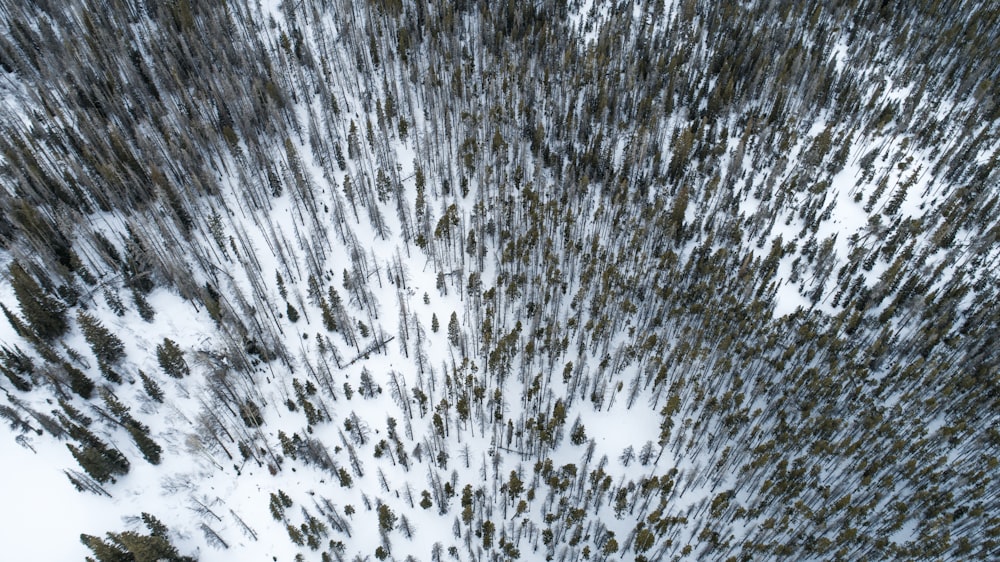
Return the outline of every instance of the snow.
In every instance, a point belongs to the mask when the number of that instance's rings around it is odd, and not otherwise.
[[[279,344],[289,359],[258,364],[242,373],[222,352],[245,345],[242,334],[221,331],[204,307],[161,287],[147,297],[158,314],[145,323],[131,305],[123,318],[116,317],[97,293],[85,302],[92,314],[123,340],[128,358],[121,370],[126,382],[113,389],[165,449],[161,466],[148,465],[123,430],[101,421],[94,423],[98,435],[120,447],[132,462],[132,471],[109,488],[113,498],[75,492],[61,469],[78,467],[62,442],[42,437],[28,441],[37,454],[15,442],[16,431],[0,430],[0,454],[11,466],[0,488],[0,495],[16,506],[0,523],[0,541],[14,559],[79,559],[86,553],[77,536],[140,528],[134,518],[142,509],[166,522],[179,549],[205,560],[290,559],[306,548],[294,546],[267,507],[270,494],[285,491],[295,504],[286,511],[287,523],[297,527],[327,497],[341,514],[351,504],[351,537],[331,531],[329,538],[349,542],[346,555],[369,555],[382,543],[375,512],[377,501],[408,517],[418,532],[408,540],[397,529],[390,534],[395,559],[410,554],[424,561],[436,541],[460,544],[448,531],[461,509],[453,497],[445,515],[412,507],[433,478],[447,480],[454,471],[457,491],[468,485],[486,490],[486,518],[511,531],[521,522],[509,517],[496,489],[512,469],[529,482],[536,458],[505,445],[504,423],[518,424],[533,411],[523,406],[520,384],[538,374],[547,384],[539,399],[547,413],[556,398],[572,401],[561,444],[545,454],[556,466],[583,465],[587,446],[569,444],[569,431],[577,414],[595,448],[588,471],[607,456],[606,471],[617,484],[678,469],[669,514],[688,513],[736,482],[737,474],[707,478],[721,451],[677,455],[673,445],[696,435],[676,418],[671,439],[662,452],[658,446],[661,399],[653,404],[645,391],[631,407],[626,404],[631,382],[643,383],[642,360],[606,369],[595,365],[639,340],[622,330],[602,346],[585,344],[583,331],[574,332],[568,351],[522,363],[519,356],[502,386],[491,368],[481,407],[489,412],[494,389],[504,393],[500,424],[484,423],[476,412],[466,424],[456,422],[455,404],[462,391],[446,388],[446,376],[464,388],[464,376],[487,369],[485,364],[461,364],[461,352],[448,340],[447,319],[456,312],[468,347],[481,329],[464,285],[476,266],[446,277],[446,295],[438,290],[436,272],[452,270],[443,239],[434,259],[401,238],[402,225],[392,201],[367,203],[382,213],[389,236],[377,233],[366,207],[337,216],[345,178],[372,181],[378,161],[397,168],[384,171],[401,182],[406,202],[416,198],[414,173],[423,125],[418,107],[409,140],[392,139],[382,159],[362,140],[361,155],[341,171],[317,158],[306,134],[289,138],[308,185],[302,193],[283,175],[284,192],[256,210],[247,202],[247,179],[236,172],[221,175],[223,238],[237,246],[220,249],[207,233],[195,232],[187,242],[194,248],[230,256],[216,271],[196,274],[199,283],[213,284],[244,325],[272,325],[283,334]],[[856,246],[851,235],[871,244],[870,221],[918,217],[934,206],[930,173],[934,158],[884,131],[851,133],[852,148],[842,168],[817,177],[830,180],[821,201],[832,212],[811,231],[798,212],[813,196],[793,191],[772,222],[736,250],[764,259],[778,241],[798,246],[778,263],[773,316],[779,318],[810,307],[808,284],[791,281],[794,262],[807,239],[835,240],[833,272],[844,266]],[[322,441],[336,465],[352,470],[341,432],[354,412],[370,426],[369,440],[354,445],[364,470],[349,489],[341,486],[336,475],[285,455],[280,470],[241,459],[234,442],[214,443],[201,423],[213,414],[226,419],[236,438],[280,451],[279,432]],[[355,347],[322,327],[320,307],[309,299],[307,253],[322,253],[320,288],[336,287],[353,322],[363,321],[372,332]],[[292,412],[286,404],[295,398],[292,380],[318,382],[314,371],[324,361],[335,363],[331,347],[349,364],[332,370],[333,394],[322,388],[313,400],[331,419],[310,426],[300,405]],[[211,376],[222,373],[242,396],[257,402],[266,421],[259,436],[213,396]],[[446,469],[439,470],[429,451],[419,462],[411,451],[434,440],[433,409],[444,399],[451,403]],[[432,226],[453,202],[460,213],[459,238],[465,238],[481,177],[470,178],[470,196],[429,197]],[[154,350],[167,336],[177,342],[193,372],[189,378],[175,381],[161,372]],[[748,156],[731,185],[749,185],[738,210],[747,218],[773,207],[751,195],[764,178]],[[421,415],[411,394],[404,396],[413,417],[390,395],[390,374],[397,374],[408,389],[434,378],[431,412]],[[596,41],[610,8],[585,0],[571,16],[584,42]],[[376,459],[375,446],[388,436],[388,417],[394,418],[412,465],[408,469],[388,455]],[[875,182],[855,183],[865,172],[857,162],[875,146],[881,149],[873,169],[889,186],[867,212],[864,207]],[[342,274],[356,263],[375,299],[371,308],[352,303]],[[784,154],[792,164],[830,124],[826,115],[804,124],[795,144]],[[537,524],[552,510],[548,486],[540,482],[526,517]],[[345,91],[338,133],[353,118],[364,132],[363,102]],[[587,380],[569,397],[558,366],[569,360],[586,364],[580,375]],[[623,540],[637,520],[618,520],[606,500],[595,516]],[[655,462],[625,466],[618,457],[627,446],[638,452],[646,442],[654,443]],[[300,97],[294,112],[301,125],[323,114],[319,96]],[[161,406],[146,397],[138,378],[139,369],[158,380],[167,398]],[[896,187],[920,169],[894,217],[883,215]],[[505,294],[497,313],[499,329],[510,330],[513,316],[530,322],[524,310],[511,310]],[[290,301],[303,316],[294,324],[286,316],[274,273],[283,274]],[[86,340],[75,326],[64,342],[96,366]],[[408,310],[403,327],[424,332],[423,350],[400,336],[399,306]],[[25,397],[25,404],[45,414],[57,408],[41,389]],[[497,284],[497,259],[492,248],[482,272],[484,290]],[[373,376],[383,392],[366,399],[357,390],[364,370]],[[99,215],[95,221],[111,238],[125,226],[121,218]],[[911,90],[888,82],[881,101],[903,101]],[[0,343],[28,348],[5,322],[0,322]],[[839,72],[844,67],[849,46],[840,38],[831,52]],[[610,390],[599,409],[589,399],[598,377]],[[226,541],[229,549],[214,548],[202,533],[205,524]],[[284,25],[278,0],[268,0],[262,9]],[[614,164],[620,165],[627,141],[623,136],[612,145]],[[776,180],[778,186],[805,172],[793,164]],[[538,170],[536,190],[551,189],[550,171]],[[427,170],[429,192],[437,196],[439,170]],[[290,158],[281,150],[273,156],[277,167],[288,171]],[[879,259],[867,277],[871,283],[889,266]],[[9,286],[0,285],[0,302],[16,303]],[[361,353],[381,337],[396,337],[383,348]],[[515,346],[519,353],[533,335],[527,325]],[[693,203],[684,218],[689,225],[702,219]],[[413,355],[426,351],[429,363],[419,372]],[[683,109],[666,120],[672,129],[682,125]],[[815,306],[820,312],[837,313],[828,298]],[[690,370],[700,377],[709,366],[696,360]],[[94,367],[85,370],[96,383],[106,383]],[[392,268],[397,259],[406,271],[399,280]],[[441,324],[437,334],[429,330],[433,313]],[[723,383],[705,377],[710,393]],[[318,217],[309,216],[310,197],[315,199]],[[738,540],[753,533],[750,527],[736,531]],[[734,133],[727,143],[730,153],[739,144]],[[342,389],[345,382],[356,392],[349,400]],[[723,156],[719,170],[729,170],[730,156]],[[662,146],[663,162],[669,162],[670,147]],[[41,538],[39,521],[52,523]],[[971,242],[969,233],[959,233],[959,243]],[[539,556],[523,546],[523,559]],[[989,153],[985,148],[976,158],[982,165]],[[239,169],[231,157],[223,169]],[[769,407],[762,397],[752,407]],[[679,251],[685,258],[693,244]]]
[[[79,542],[79,533],[102,535],[104,531],[120,527],[121,523],[118,513],[108,509],[98,497],[77,492],[63,473],[63,467],[73,467],[75,462],[64,445],[45,437],[31,439],[29,443],[38,453],[16,444],[6,426],[0,433],[0,458],[4,458],[4,476],[0,481],[0,495],[8,506],[0,520],[0,541],[9,560],[80,560],[90,552]]]

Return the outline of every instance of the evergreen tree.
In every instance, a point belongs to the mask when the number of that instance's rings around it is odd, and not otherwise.
[[[159,465],[161,458],[162,448],[148,435],[148,427],[134,420],[126,424],[126,428],[146,460],[153,465]]]
[[[155,517],[147,513],[142,513],[141,518],[149,530],[149,535],[135,531],[111,532],[106,533],[108,541],[92,535],[80,534],[81,542],[90,549],[96,558],[96,562],[197,562],[194,558],[180,555],[177,549],[169,540],[167,527]]]
[[[121,546],[133,557],[134,562],[159,562],[163,560],[178,560],[178,551],[165,536],[145,535],[131,531],[108,535]]]
[[[21,376],[12,370],[0,365],[0,372],[2,372],[16,389],[23,392],[27,392],[31,390],[32,386],[29,380]]]
[[[117,545],[108,543],[96,536],[81,534],[80,537],[82,543],[93,552],[97,562],[136,562],[133,555]]]
[[[85,338],[99,361],[109,366],[115,363],[124,356],[124,346],[120,339],[105,328],[98,319],[83,311],[78,311],[77,318]]]
[[[27,339],[31,339],[36,337],[30,328],[19,317],[15,315],[2,303],[0,303],[0,308],[10,324],[14,329],[16,334]]]
[[[68,327],[66,316],[66,307],[58,300],[48,295],[23,268],[16,260],[9,267],[11,278],[11,284],[23,315],[34,331],[41,338],[47,340],[55,339],[65,333]]]
[[[84,443],[78,448],[71,444],[66,444],[71,453],[85,471],[93,478],[101,483],[114,482],[116,475],[124,475],[128,473],[130,465],[127,459],[118,451],[110,448],[102,442],[95,438],[92,442]]]
[[[85,399],[90,399],[94,388],[94,382],[81,371],[67,362],[63,362],[63,369],[66,373],[70,381],[70,387],[73,392]]]
[[[142,381],[144,389],[148,396],[154,400],[154,401],[162,403],[164,396],[162,391],[158,384],[150,377],[140,370],[139,375]]]
[[[457,347],[460,345],[461,331],[458,318],[456,312],[452,312],[448,326],[448,335],[449,341],[453,346]]]
[[[162,344],[157,345],[156,351],[159,364],[165,373],[175,378],[181,378],[190,374],[190,370],[184,358],[181,350],[173,340],[165,338]]]
[[[390,532],[395,526],[397,517],[393,511],[384,503],[379,503],[377,510],[378,515],[379,529],[383,532]]]

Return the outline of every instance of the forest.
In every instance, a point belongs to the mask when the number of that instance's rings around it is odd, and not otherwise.
[[[1000,558],[1000,54],[1000,6],[980,0],[782,2],[675,0],[457,0],[167,0],[0,0],[0,452],[6,460],[0,495],[11,497],[0,558],[109,561],[394,561],[955,560]]]

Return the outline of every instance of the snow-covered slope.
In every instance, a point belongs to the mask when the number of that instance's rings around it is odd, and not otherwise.
[[[997,375],[998,117],[990,64],[999,20],[987,2],[911,3],[897,12],[842,6],[766,6],[687,2],[436,4],[417,2],[116,3],[108,10],[81,2],[11,6],[3,10],[0,227],[7,322],[0,322],[3,489],[13,506],[0,529],[4,560],[110,558],[123,549],[140,559],[187,555],[203,560],[442,560],[991,558],[996,555]]]

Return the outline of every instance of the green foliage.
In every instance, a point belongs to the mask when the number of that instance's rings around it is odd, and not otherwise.
[[[134,562],[135,558],[132,554],[126,551],[121,547],[115,544],[110,544],[98,537],[85,534],[80,534],[80,541],[94,554],[97,562]]]
[[[638,529],[635,539],[634,546],[635,552],[639,553],[647,551],[651,548],[655,542],[656,538],[652,531],[646,528]]]
[[[351,475],[342,467],[340,467],[337,472],[337,475],[341,486],[345,488],[349,488],[352,486],[353,482]]]
[[[305,541],[302,533],[299,528],[291,524],[287,524],[286,527],[289,537],[294,544],[301,546],[305,545]]]
[[[148,427],[133,420],[132,422],[126,425],[126,429],[132,437],[143,456],[148,462],[154,465],[159,465],[161,458],[162,448],[148,436]]]
[[[73,392],[85,399],[89,399],[92,395],[95,383],[80,370],[68,363],[63,362],[62,366],[70,382],[70,387]]]
[[[119,338],[106,329],[95,317],[83,311],[78,311],[77,318],[85,338],[98,360],[109,366],[114,364],[124,356],[124,345]]]
[[[117,292],[106,287],[103,291],[104,298],[109,307],[116,315],[120,317],[124,316],[125,308]]]
[[[67,444],[68,449],[80,465],[92,478],[101,483],[114,482],[115,477],[127,474],[130,468],[130,463],[120,452],[109,447],[94,437],[90,442],[82,443],[79,448],[71,444]]]
[[[570,439],[571,443],[575,445],[581,445],[587,442],[587,438],[584,425],[577,420],[572,429]]]
[[[9,272],[11,276],[11,284],[23,315],[32,328],[35,334],[43,340],[52,340],[64,334],[68,328],[66,317],[66,307],[58,300],[48,295],[23,268],[16,260],[9,267]]]
[[[280,521],[284,519],[284,507],[279,497],[275,494],[271,492],[270,497],[269,508],[273,519]]]
[[[493,537],[495,530],[495,526],[489,519],[483,522],[481,531],[482,533],[482,540],[483,546],[486,550],[493,548]]]
[[[461,332],[458,318],[456,312],[452,312],[448,326],[448,338],[452,346],[458,347],[460,344]]]
[[[397,517],[393,511],[384,503],[380,503],[377,508],[379,527],[380,531],[385,532],[391,531],[395,526]]]
[[[139,371],[139,376],[142,381],[143,387],[148,396],[157,402],[162,403],[164,396],[162,391],[157,382],[140,370]]]
[[[174,341],[166,337],[161,344],[157,345],[156,352],[159,365],[165,373],[175,378],[181,378],[190,374],[190,370],[184,358],[183,353]]]

